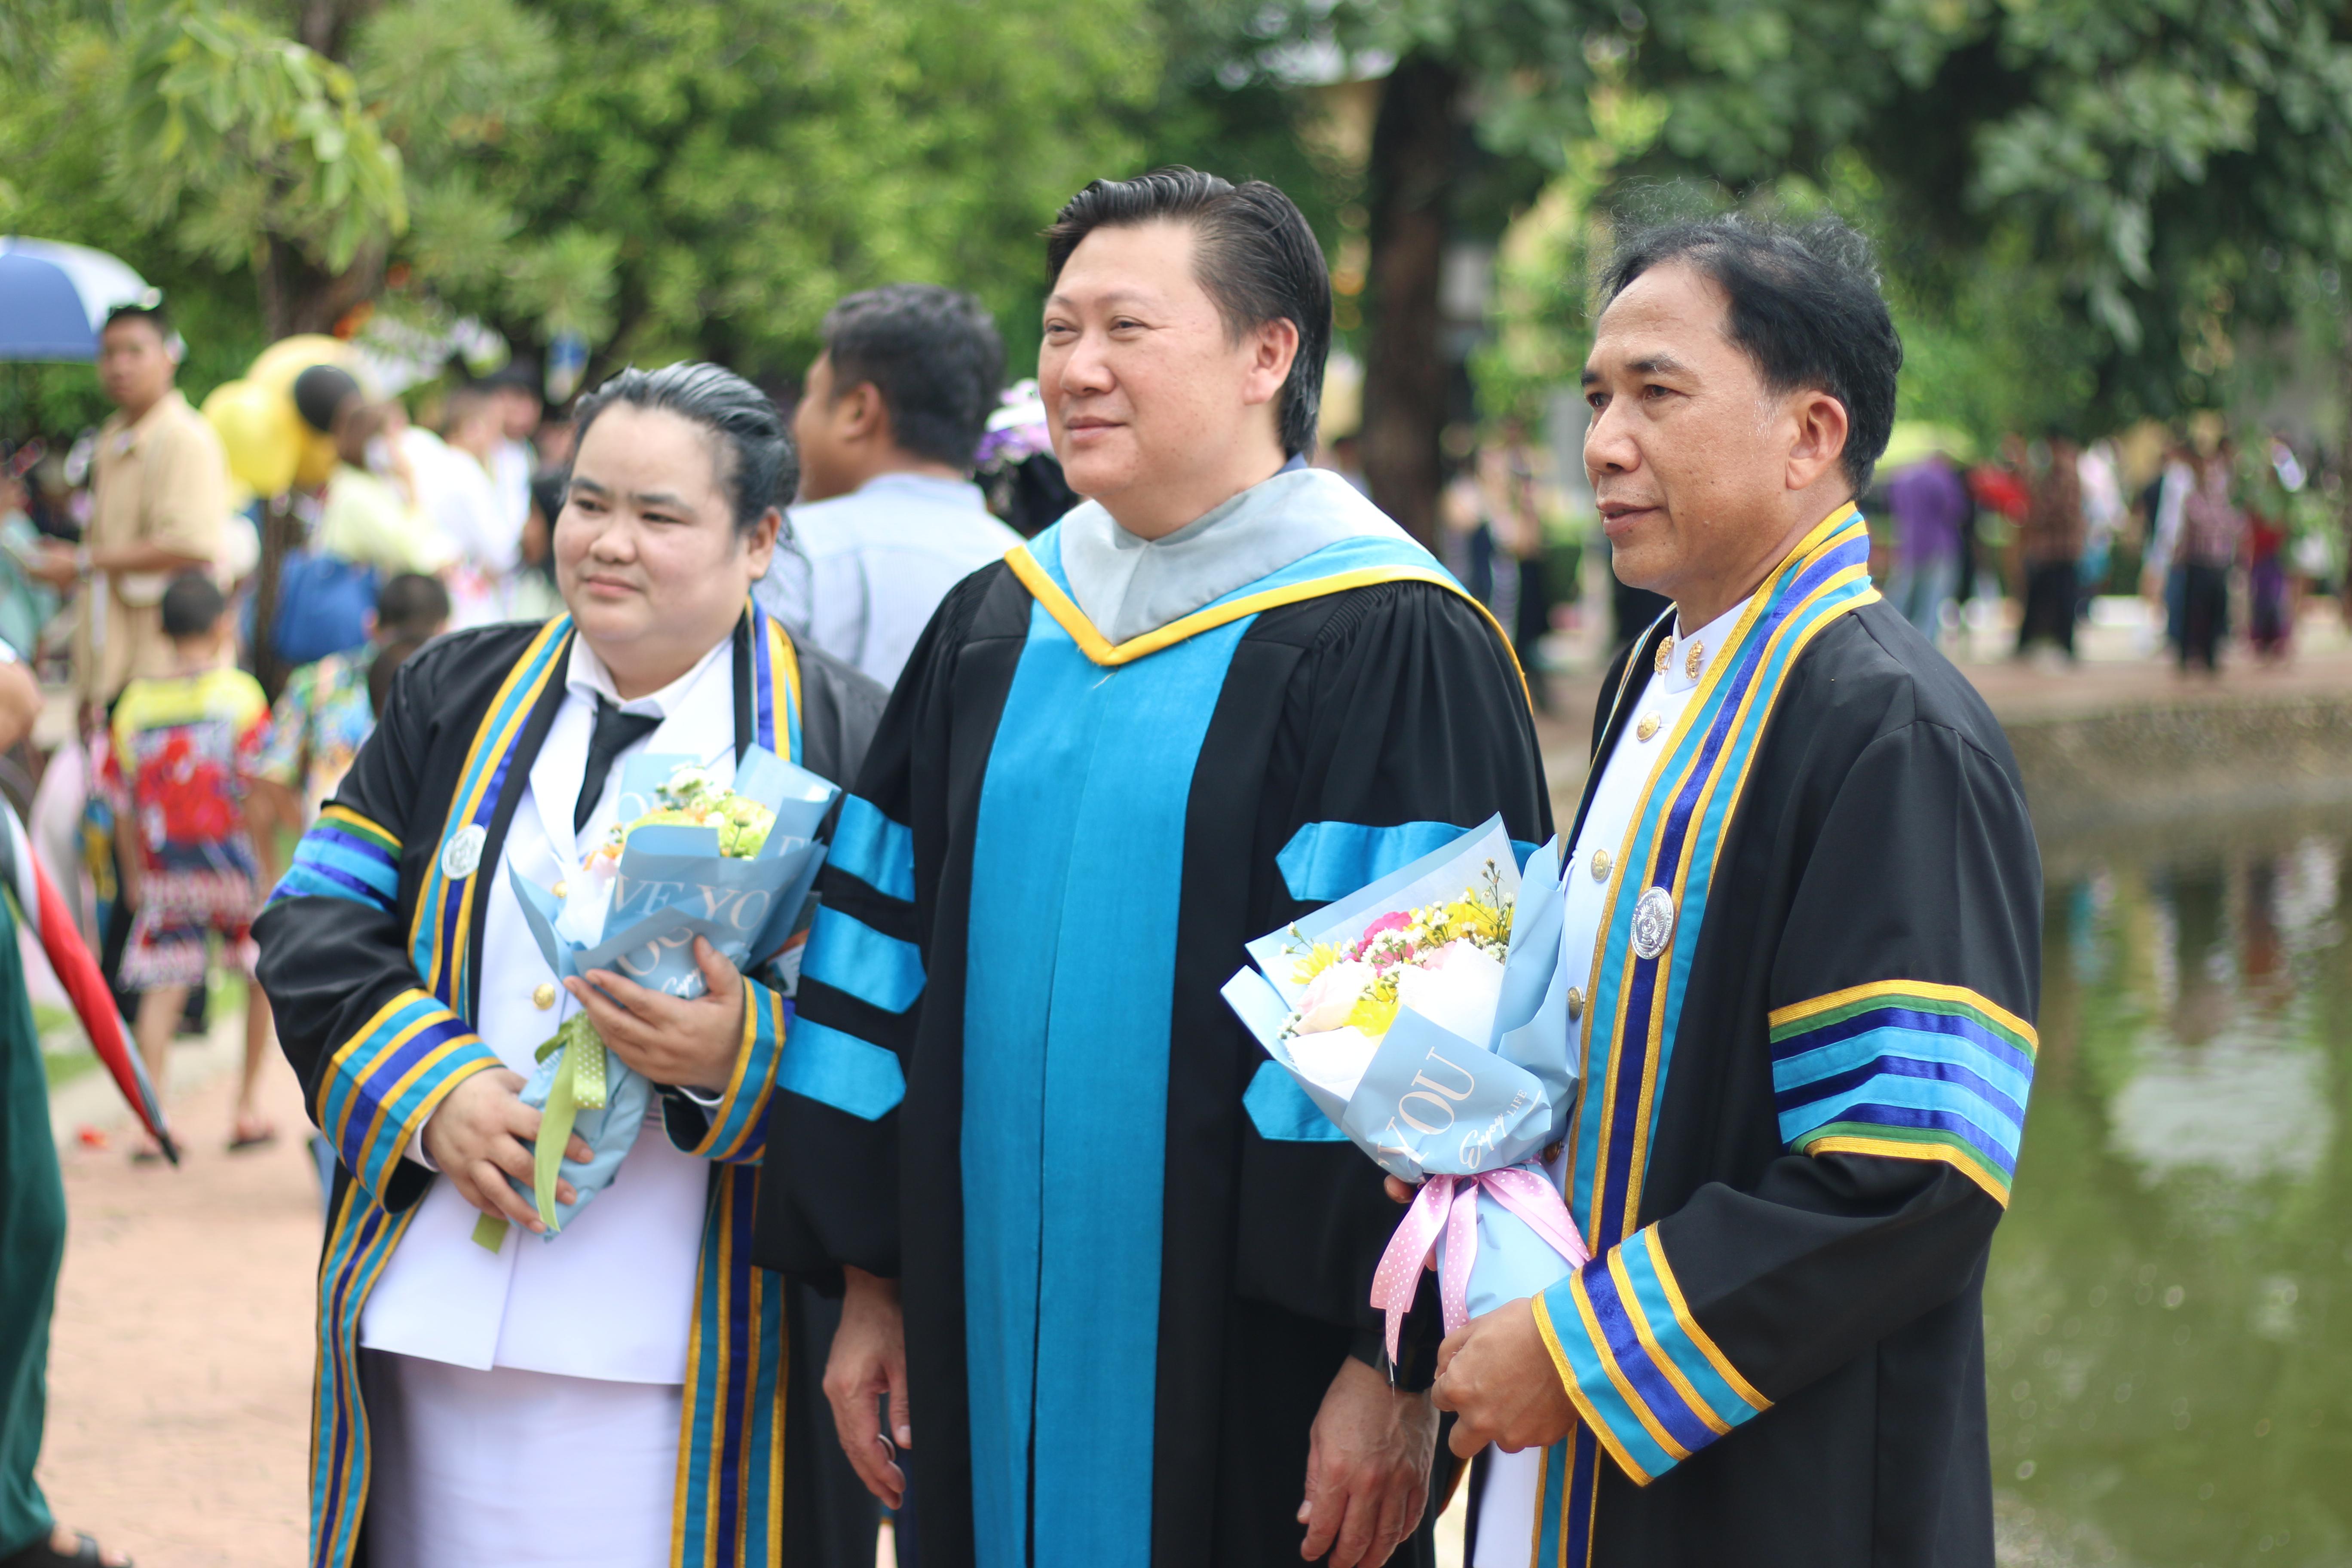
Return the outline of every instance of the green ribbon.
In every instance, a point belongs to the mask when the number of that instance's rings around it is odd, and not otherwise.
[[[551,1081],[533,1149],[534,1197],[539,1217],[551,1234],[561,1230],[555,1213],[554,1193],[562,1158],[581,1110],[604,1109],[608,1099],[607,1049],[586,1013],[578,1013],[566,1019],[554,1035],[534,1050],[534,1059],[543,1062],[551,1052],[563,1052]],[[495,1254],[502,1246],[508,1222],[486,1215],[478,1222],[473,1234],[474,1242]]]

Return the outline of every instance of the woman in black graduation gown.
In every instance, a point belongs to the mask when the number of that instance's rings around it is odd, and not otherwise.
[[[570,615],[445,637],[404,664],[380,723],[256,929],[282,1041],[338,1158],[321,1280],[311,1503],[314,1564],[431,1563],[433,1568],[664,1560],[685,1565],[870,1561],[874,1514],[843,1473],[815,1399],[801,1300],[750,1263],[750,1236],[791,984],[772,970],[741,977],[705,946],[706,996],[684,1002],[600,977],[610,996],[567,983],[611,1048],[658,1087],[658,1107],[609,1186],[552,1238],[509,1234],[495,1253],[468,1240],[477,1209],[537,1233],[537,1219],[507,1178],[527,1179],[537,1116],[516,1098],[533,1047],[569,1006],[520,922],[509,876],[560,880],[614,819],[620,757],[635,748],[737,759],[756,742],[835,780],[855,773],[883,700],[872,681],[793,641],[749,600],[796,482],[790,437],[765,395],[715,365],[625,373],[588,399],[553,552]],[[631,1461],[617,1469],[608,1432],[626,1436]]]

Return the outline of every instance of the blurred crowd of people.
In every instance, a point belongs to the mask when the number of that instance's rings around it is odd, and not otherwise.
[[[2336,479],[2320,476],[2285,437],[2269,433],[2242,443],[2214,425],[2193,431],[2148,431],[2083,445],[2063,432],[2006,439],[1998,458],[1969,465],[1949,441],[1885,477],[1871,510],[1886,524],[1880,572],[1887,594],[1930,638],[1957,637],[1969,621],[1970,602],[2019,601],[2014,654],[2022,659],[2045,646],[2068,663],[2078,658],[2077,631],[2102,597],[2141,601],[2142,653],[2166,653],[2182,668],[2215,672],[2238,637],[2255,659],[2274,662],[2289,656],[2300,610],[2312,595],[2330,596],[2345,585]]]

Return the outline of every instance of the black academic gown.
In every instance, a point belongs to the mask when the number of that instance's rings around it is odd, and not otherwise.
[[[1763,658],[1748,689],[1748,733],[1727,712],[1724,781],[1738,781],[1714,847],[1711,887],[1693,869],[1673,885],[1679,914],[1662,953],[1641,958],[1632,895],[1675,874],[1637,869],[1597,972],[1570,1208],[1604,1255],[1539,1299],[1539,1317],[1582,1423],[1549,1458],[1535,1556],[1545,1567],[1716,1568],[1727,1563],[1839,1568],[1989,1568],[1994,1559],[1979,1299],[1990,1239],[2006,1202],[2032,1071],[2041,944],[2040,863],[2012,755],[1975,689],[1869,589],[1860,519],[1831,519],[1786,569],[1780,669]],[[1595,721],[1595,783],[1673,624],[1669,616],[1618,658]],[[1600,1120],[1616,1092],[1625,1125],[1651,1108],[1646,1152]],[[1734,674],[1745,644],[1709,669],[1694,710]],[[1642,1044],[1643,1007],[1672,1012],[1679,1010],[1653,1046]],[[1703,806],[1690,816],[1694,868],[1709,860]]]
[[[357,1568],[368,1560],[363,1522],[368,1441],[358,1376],[357,1323],[367,1290],[435,1175],[402,1153],[442,1094],[488,1055],[471,1032],[489,888],[533,761],[562,700],[570,621],[482,627],[439,638],[402,665],[382,720],[254,930],[279,1040],[303,1084],[309,1108],[337,1149],[320,1285],[320,1359],[312,1446],[310,1562],[318,1568]],[[872,1562],[877,1514],[839,1453],[821,1389],[824,1304],[800,1291],[777,1289],[749,1259],[759,1161],[764,1156],[780,1036],[767,973],[754,977],[755,1063],[715,1111],[666,1089],[659,1106],[674,1141],[713,1164],[685,1409],[699,1442],[682,1478],[678,1564],[759,1563],[858,1568]],[[885,696],[871,679],[814,650],[794,649],[783,629],[753,605],[738,625],[733,647],[738,752],[756,741],[784,755],[797,727],[799,763],[831,779],[852,777],[864,756]]]
[[[1310,1423],[1345,1356],[1381,1364],[1381,1318],[1368,1301],[1376,1260],[1400,1218],[1374,1166],[1272,1065],[1218,995],[1254,940],[1496,816],[1527,846],[1549,837],[1549,803],[1524,689],[1505,639],[1421,552],[1402,542],[1335,549],[1230,597],[1265,605],[1253,616],[1077,654],[1093,635],[1050,573],[1009,563],[977,572],[945,600],[898,683],[825,872],[826,921],[812,939],[793,1047],[761,1198],[761,1261],[818,1277],[844,1263],[902,1279],[914,1415],[913,1493],[924,1568],[1039,1563],[1198,1568],[1297,1564]],[[1333,590],[1330,571],[1370,558],[1406,578]],[[1427,1524],[1395,1561],[1431,1562]]]

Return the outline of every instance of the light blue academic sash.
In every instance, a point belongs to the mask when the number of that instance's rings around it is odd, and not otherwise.
[[[1150,1552],[1170,1034],[1187,817],[1193,772],[1234,651],[1259,610],[1379,580],[1452,581],[1420,547],[1400,538],[1345,539],[1237,590],[1160,633],[1111,648],[1076,616],[1054,529],[1012,562],[1036,600],[981,789],[969,914],[961,1128],[966,1333],[976,1561],[985,1568],[1148,1568]]]

